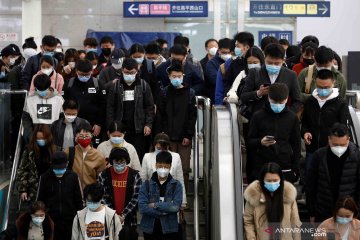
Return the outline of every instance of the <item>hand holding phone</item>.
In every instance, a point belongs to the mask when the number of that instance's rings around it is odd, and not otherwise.
[[[262,138],[261,143],[263,146],[268,147],[275,144],[276,142],[275,137],[273,136],[266,136]]]

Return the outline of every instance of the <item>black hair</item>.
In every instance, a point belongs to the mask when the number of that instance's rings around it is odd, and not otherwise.
[[[86,38],[83,42],[83,46],[88,46],[95,47],[95,49],[98,45],[97,39],[95,38],[89,37],[91,38]]]
[[[324,46],[320,46],[317,50],[315,54],[315,60],[317,64],[326,64],[330,62],[334,59],[334,53],[332,49]]]
[[[100,202],[102,199],[104,195],[104,188],[101,184],[97,182],[97,183],[90,184],[85,187],[83,192],[84,196],[84,200],[87,201],[90,197],[91,201],[92,202]]]
[[[158,43],[154,42],[152,42],[148,44],[145,47],[145,52],[149,54],[155,54],[159,55],[161,51],[161,48]]]
[[[43,55],[40,59],[40,65],[44,62],[45,62],[51,65],[52,66],[54,66],[54,62],[53,57],[44,55],[44,57]]]
[[[169,76],[173,71],[180,72],[184,73],[184,70],[182,65],[177,63],[170,65],[166,70],[166,71],[168,74]]]
[[[63,110],[65,111],[66,109],[79,110],[79,105],[77,101],[78,100],[72,99],[68,99],[64,101],[63,106]]]
[[[85,58],[86,59],[90,61],[97,60],[98,60],[99,57],[97,53],[92,51],[88,52],[87,51]]]
[[[109,155],[109,162],[112,166],[114,160],[125,160],[127,165],[128,164],[129,164],[131,160],[130,161],[130,156],[128,150],[124,147],[113,147]]]
[[[184,36],[179,35],[175,37],[173,42],[175,46],[176,45],[181,45],[185,47],[188,47],[189,45],[189,40],[188,38]]]
[[[159,38],[155,41],[162,47],[163,44],[168,44],[168,41],[164,39],[160,38]]]
[[[233,39],[231,43],[231,46],[230,51],[233,52],[234,52],[236,45],[235,46],[236,40]]]
[[[170,48],[170,54],[173,54],[186,56],[187,54],[187,50],[184,46],[180,45],[174,45],[174,46]]]
[[[92,132],[92,128],[90,124],[88,122],[84,122],[80,124],[76,129],[75,133],[77,134],[81,132],[82,131],[86,132],[90,132],[90,133]]]
[[[110,134],[116,131],[123,132],[124,128],[123,130],[123,125],[121,121],[114,121],[112,122],[111,122],[108,128],[108,130]]]
[[[270,84],[269,91],[269,98],[275,101],[276,102],[280,102],[288,98],[289,94],[289,90],[286,84],[282,83],[275,83],[271,85]]]
[[[65,56],[64,61],[65,59],[65,64],[67,64],[69,62],[68,59],[73,58],[73,61],[76,62],[79,60],[79,54],[77,50],[73,48],[70,48],[65,51]]]
[[[278,40],[275,37],[271,36],[267,36],[262,39],[260,44],[262,51],[265,51],[266,47],[270,44],[278,44]]]
[[[107,43],[114,44],[114,41],[112,37],[110,36],[106,36],[102,37],[100,41],[100,45],[103,44]]]
[[[209,43],[211,42],[215,42],[218,43],[218,41],[217,40],[212,38],[213,39],[210,39],[206,40],[205,44],[205,48],[207,48]]]
[[[163,151],[159,153],[156,156],[156,163],[160,163],[171,164],[172,162],[172,157],[171,153],[166,151]]]
[[[349,128],[344,124],[340,123],[334,123],[334,124],[330,130],[330,131],[329,135],[332,136],[339,137],[350,136]]]
[[[51,86],[51,81],[49,76],[45,74],[38,74],[34,79],[34,87],[40,91],[43,91],[47,89]]]
[[[25,41],[23,45],[22,46],[23,49],[30,48],[32,48],[36,50],[37,49],[37,45],[35,41],[34,42],[34,37],[30,37],[26,39],[25,40]]]
[[[276,43],[271,43],[266,47],[264,51],[265,57],[269,56],[273,58],[279,58],[284,59],[285,54],[285,50],[280,44]]]
[[[56,38],[56,40],[57,44],[63,45],[62,44],[62,43],[60,39],[58,38]]]
[[[228,38],[222,38],[224,39],[220,39],[218,43],[218,45],[219,49],[224,48],[230,49],[232,44],[232,40]]]
[[[144,49],[143,45],[136,43],[134,44],[130,47],[128,53],[129,51],[129,55],[131,55],[135,53],[145,53],[145,49]]]
[[[138,65],[135,59],[129,58],[125,58],[124,62],[123,60],[122,68],[125,69],[129,70],[136,69],[136,70],[138,69]]]
[[[295,45],[292,45],[288,47],[286,51],[286,54],[287,58],[294,57],[292,56],[297,56],[301,54],[301,51],[299,47]]]
[[[335,60],[337,61],[338,65],[338,71],[341,72],[342,72],[342,61],[339,55],[334,51],[333,50]]]
[[[258,58],[260,61],[261,66],[263,66],[265,64],[264,55],[263,53],[258,47],[254,46],[250,48],[249,49],[246,53],[244,57],[246,60],[250,57],[252,56]],[[248,74],[249,68],[248,70],[248,66],[246,63],[245,68],[245,73]]]
[[[59,62],[60,62],[64,61],[65,57],[65,54],[62,52],[55,52],[53,56],[53,58],[54,58]]]
[[[284,207],[283,203],[284,201],[283,197],[284,187],[284,179],[281,167],[277,164],[273,162],[265,164],[262,168],[260,172],[260,176],[259,180],[262,191],[265,196],[265,211],[264,215],[260,217],[265,223],[266,219],[269,223],[281,223],[284,215]],[[265,188],[264,183],[264,178],[267,173],[277,174],[280,178],[280,187],[274,192],[272,198],[269,191]]]
[[[290,44],[288,40],[286,39],[280,39],[279,42],[280,45],[290,46]]]
[[[306,42],[308,43],[304,43],[301,48],[301,52],[304,54],[309,55],[315,55],[315,53],[317,50],[317,45],[315,43],[311,42]]]
[[[56,47],[57,45],[57,41],[55,37],[51,35],[45,35],[42,39],[42,44],[43,46]]]
[[[305,36],[302,40],[300,44],[302,47],[305,43],[309,42],[313,42],[312,43],[316,44],[317,48],[319,45],[319,41],[317,37],[316,36],[308,35],[309,36]]]
[[[86,51],[84,50],[77,50],[77,52],[79,55],[80,57],[81,54],[85,54],[86,56]]]
[[[92,65],[90,61],[86,59],[81,59],[77,61],[76,65],[76,69],[81,72],[86,73],[90,72],[91,70],[92,72]]]
[[[237,33],[234,37],[234,41],[235,40],[240,43],[246,45],[250,46],[248,47],[253,47],[254,45],[254,37],[252,33],[248,32],[241,32]]]
[[[332,71],[327,69],[321,69],[323,70],[319,70],[317,75],[317,79],[324,80],[332,79],[330,80],[334,81],[335,79],[335,77]]]
[[[336,219],[338,211],[342,208],[343,208],[352,212],[353,214],[353,218],[356,219],[359,217],[358,209],[357,205],[354,200],[351,196],[343,196],[338,199],[335,205],[335,207],[333,217],[334,222],[336,222]]]
[[[46,212],[46,207],[44,203],[45,202],[39,201],[35,201],[31,206],[30,210],[30,214],[34,214],[38,211],[40,210],[45,212],[46,214],[47,210]]]

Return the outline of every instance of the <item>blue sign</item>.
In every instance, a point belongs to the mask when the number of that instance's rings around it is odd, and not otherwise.
[[[330,2],[320,1],[250,1],[250,17],[330,17]]]
[[[175,1],[173,2],[124,2],[123,4],[124,18],[137,18],[160,17],[208,17],[208,1]]]
[[[270,36],[274,37],[279,40],[281,39],[285,39],[289,41],[290,44],[292,44],[293,39],[293,35],[292,31],[259,31],[258,34],[259,43],[260,43],[262,39],[268,36]]]

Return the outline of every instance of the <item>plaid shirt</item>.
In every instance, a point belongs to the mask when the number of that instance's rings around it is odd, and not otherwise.
[[[142,184],[142,181],[139,172],[135,170],[132,171],[136,171],[135,176],[135,178],[133,184],[133,192],[131,200],[129,201],[123,210],[122,215],[125,219],[125,223],[129,221],[128,217],[132,216],[130,221],[132,227],[133,226],[137,226],[137,219],[136,215],[138,200],[139,191]],[[104,201],[107,206],[114,209],[113,202],[117,200],[114,199],[114,194],[113,189],[110,168],[108,168],[100,174],[98,178],[98,182],[104,186]],[[128,195],[128,190],[127,193]]]

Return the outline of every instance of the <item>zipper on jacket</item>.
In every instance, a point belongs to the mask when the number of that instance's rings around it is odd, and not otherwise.
[[[320,134],[321,120],[322,108],[320,108],[318,120],[318,127],[319,131],[317,141],[317,148],[319,148],[320,142]],[[324,106],[326,104],[325,102]]]
[[[62,198],[61,194],[62,196],[61,187],[62,182],[60,178],[59,180],[59,199],[60,197],[59,201],[60,199],[59,204],[59,208],[60,216],[62,216],[62,202],[61,204],[62,200]]]

